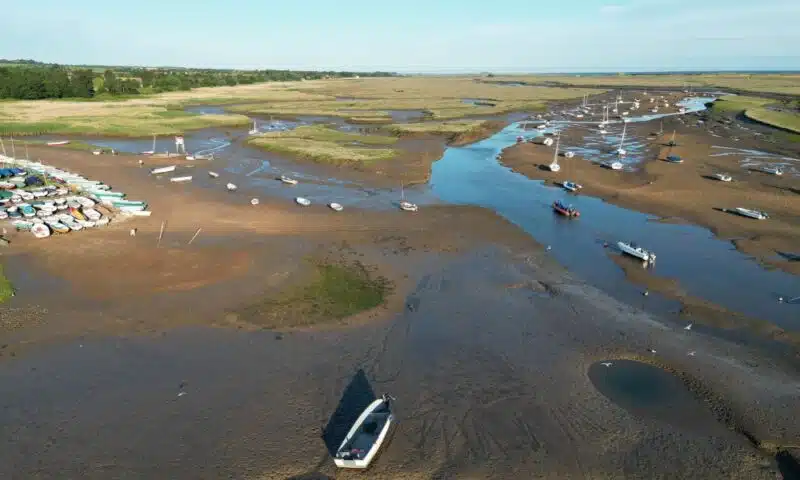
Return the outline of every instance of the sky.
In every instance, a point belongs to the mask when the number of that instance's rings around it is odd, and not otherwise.
[[[106,0],[41,0],[7,2],[0,16],[0,59],[25,58],[64,64],[175,66],[218,68],[269,68],[318,70],[393,71],[405,73],[471,73],[487,71],[502,73],[610,72],[701,70],[800,70],[800,0],[499,0],[404,0],[397,2],[374,0],[138,0],[131,2],[110,2]]]

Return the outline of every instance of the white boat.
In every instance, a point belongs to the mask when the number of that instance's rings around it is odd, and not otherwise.
[[[575,156],[574,152],[570,151],[568,151],[564,153],[564,157],[567,158],[573,158]]]
[[[51,236],[51,230],[46,224],[42,223],[35,223],[30,226],[30,230],[33,235],[37,238],[45,238]]]
[[[761,171],[765,173],[769,173],[770,174],[780,176],[784,174],[783,169],[779,166],[773,166],[769,165],[771,166],[765,166],[761,168]]]
[[[724,173],[718,173],[713,175],[713,177],[720,181],[727,182],[731,182],[733,178],[729,175]]]
[[[46,145],[51,146],[57,146],[66,145],[70,143],[70,141],[66,140],[62,140],[64,141],[51,141],[46,143]]]
[[[296,197],[295,200],[296,203],[302,206],[307,206],[311,205],[311,201],[303,197]]]
[[[616,151],[616,153],[620,156],[624,156],[628,153],[627,152],[623,147],[624,142],[626,133],[627,126],[626,122],[624,125],[619,147]]]
[[[374,459],[387,437],[394,420],[394,416],[391,411],[391,397],[385,395],[373,401],[361,414],[355,422],[334,455],[334,463],[341,468],[366,469]]]
[[[193,177],[191,176],[182,176],[180,177],[174,177],[170,178],[170,181],[173,182],[184,182],[191,181]]]
[[[185,158],[188,161],[194,161],[196,157],[190,154],[188,155],[186,155]]]
[[[120,209],[123,214],[130,216],[148,217],[152,215],[152,211],[143,210],[139,210],[125,209],[129,207],[124,207]],[[99,225],[101,224],[99,220],[96,224]]]
[[[619,241],[617,243],[618,248],[624,253],[629,255],[640,259],[647,263],[654,263],[656,260],[656,255],[653,253],[646,250],[632,242],[628,243]]]
[[[251,135],[254,135],[260,133],[257,127],[257,123],[254,120],[252,128],[247,132]]]
[[[219,174],[215,172],[211,171],[208,172],[209,177],[214,178],[218,178],[219,176]]]
[[[401,183],[401,199],[399,203],[400,209],[404,211],[414,212],[418,211],[418,206],[411,202],[405,201],[404,191],[404,187]]]
[[[153,138],[152,150],[148,151],[140,152],[144,155],[151,155],[155,154],[156,146],[156,135],[154,135]]]
[[[569,181],[563,181],[562,183],[561,181],[561,186],[565,189],[571,192],[575,192],[584,187],[582,187],[582,186],[573,182]]]
[[[93,150],[92,153],[94,155],[101,155],[102,153],[102,151],[100,150]]]
[[[227,183],[226,186],[227,190],[232,191],[238,190],[236,189],[238,188],[235,184],[231,183]]]
[[[259,204],[259,199],[255,198],[254,198],[250,200],[251,205],[255,206]]]
[[[342,205],[338,203],[333,202],[328,205],[331,209],[335,211],[340,212],[343,210],[343,206]]]
[[[298,181],[287,176],[283,175],[281,175],[280,180],[281,182],[292,185],[296,185],[298,182]]]
[[[768,214],[764,212],[756,210],[748,209],[740,207],[736,207],[733,212],[737,213],[743,216],[756,219],[761,220],[769,218]]]
[[[557,160],[560,144],[560,133],[557,137],[553,160],[552,163],[548,165],[548,169],[553,172],[559,172],[561,168]]]
[[[610,169],[615,170],[621,170],[623,169],[623,165],[621,162],[617,161],[610,161],[612,162],[607,162],[603,163],[603,166]]]
[[[87,218],[88,220],[96,222],[102,218],[102,215],[96,210],[92,208],[83,208],[82,211]]]
[[[155,175],[172,172],[176,169],[176,166],[171,166],[163,167],[152,169],[150,173]]]
[[[601,128],[599,131],[599,132],[601,135],[605,135],[609,133],[608,132],[605,128]]]
[[[539,130],[543,130],[547,128],[547,126],[543,124],[541,124],[536,127]]]

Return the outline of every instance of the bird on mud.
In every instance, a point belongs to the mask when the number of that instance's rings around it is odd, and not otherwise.
[[[695,356],[696,352],[694,351],[689,351],[687,355],[690,356]]]
[[[612,366],[612,362],[603,362],[600,364],[606,367],[608,367]]]
[[[690,323],[688,325],[684,327],[684,330],[691,330],[693,325],[694,324]]]
[[[657,353],[656,352],[656,350],[652,348],[648,348],[647,351],[653,354]]]

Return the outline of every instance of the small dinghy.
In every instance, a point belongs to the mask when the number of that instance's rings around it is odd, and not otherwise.
[[[656,257],[653,253],[648,251],[637,245],[633,242],[628,243],[620,241],[617,244],[618,248],[624,253],[644,261],[646,263],[651,264],[656,261]]]
[[[70,143],[70,141],[66,140],[62,140],[64,141],[51,141],[46,143],[47,146],[59,146],[66,145]]]
[[[563,181],[562,183],[561,181],[561,186],[565,189],[571,192],[575,192],[583,188],[582,186],[573,182],[569,181]]]
[[[195,156],[191,155],[186,155],[185,158],[188,161],[193,161],[195,160]]]
[[[234,184],[232,183],[225,184],[228,191],[236,191],[238,187]]]
[[[311,205],[311,201],[310,200],[303,197],[296,197],[295,200],[296,203],[302,206],[307,206]]]
[[[193,177],[191,176],[183,176],[179,177],[174,177],[170,178],[170,182],[178,183],[179,182],[186,182],[191,181]]]
[[[211,171],[208,172],[209,177],[214,178],[218,178],[219,176],[219,174],[215,172]]]
[[[334,455],[334,463],[341,468],[367,469],[374,459],[387,437],[394,420],[394,416],[391,411],[391,403],[393,399],[387,395],[383,395],[382,397],[373,401],[361,414],[355,422]]]
[[[333,202],[328,205],[333,211],[340,212],[343,210],[343,206],[342,205],[338,203]]]
[[[92,153],[94,155],[101,155],[102,153],[102,151],[100,150],[93,150]]]
[[[404,211],[415,212],[419,211],[418,210],[418,206],[416,204],[406,201],[401,201],[399,204],[400,209]]]
[[[553,210],[557,213],[570,218],[575,218],[581,216],[578,210],[571,206],[567,206],[560,201],[555,201],[552,205]]]
[[[37,215],[35,210],[31,205],[22,203],[24,204],[19,205],[19,209],[23,216],[27,218],[33,217]]]
[[[764,212],[756,210],[743,208],[741,207],[736,207],[733,211],[738,214],[747,217],[755,219],[762,220],[769,218],[768,214]]]
[[[564,153],[564,157],[567,158],[573,158],[575,156],[574,152],[570,151],[568,151]]]
[[[724,173],[718,173],[713,175],[714,178],[720,181],[725,182],[731,182],[733,178],[729,175]]]
[[[680,156],[672,154],[674,155],[669,155],[665,158],[665,162],[678,164],[683,163],[683,159]]]
[[[258,205],[260,203],[259,200],[260,199],[254,198],[252,200],[251,198],[250,204],[254,206]]]
[[[607,168],[614,170],[621,170],[623,169],[623,165],[621,162],[617,161],[613,161],[609,162],[604,162],[602,165]]]
[[[69,212],[71,216],[78,220],[87,220],[87,217],[83,214],[79,208],[71,207],[70,206],[69,211]]]
[[[102,218],[102,215],[96,210],[92,208],[83,208],[82,211],[86,218],[90,221],[96,222]]]
[[[50,222],[45,222],[47,226],[49,226],[52,231],[56,233],[63,234],[69,233],[71,229],[66,225],[58,221],[48,221]]]
[[[766,166],[761,168],[762,172],[774,175],[779,176],[783,175],[783,169],[779,166]]]
[[[162,167],[153,169],[149,172],[154,175],[155,175],[172,172],[176,169],[176,166],[172,166]]]
[[[286,184],[295,185],[299,182],[298,181],[287,176],[283,175],[280,177],[280,181]]]
[[[43,223],[39,223],[33,224],[28,228],[34,236],[34,237],[39,238],[45,238],[51,236],[51,231],[49,227]]]

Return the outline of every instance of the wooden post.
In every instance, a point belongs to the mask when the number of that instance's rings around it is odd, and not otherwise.
[[[162,221],[162,222],[158,239],[157,246],[158,247],[160,246],[160,242],[161,242],[165,227],[166,221]]]
[[[198,228],[194,235],[187,244],[188,245],[190,245],[195,239],[199,234],[201,232],[202,228]]]

